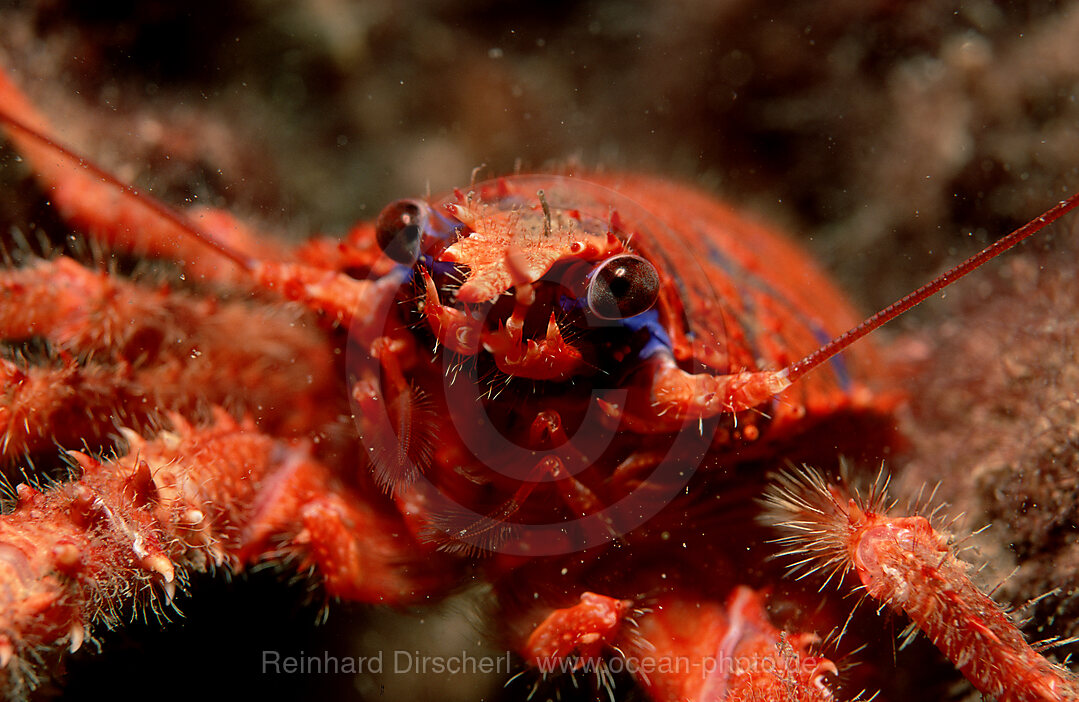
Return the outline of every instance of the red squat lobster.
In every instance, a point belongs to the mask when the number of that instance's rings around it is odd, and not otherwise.
[[[5,466],[62,452],[68,473],[22,481],[13,507],[0,518],[0,663],[6,695],[25,695],[39,682],[41,665],[110,626],[131,606],[169,607],[190,572],[222,567],[235,572],[264,561],[288,561],[316,571],[327,596],[371,603],[406,604],[450,591],[471,568],[494,586],[506,637],[529,665],[594,666],[601,681],[617,659],[653,700],[832,700],[838,667],[820,653],[816,634],[781,631],[765,613],[765,593],[739,584],[749,577],[725,533],[757,529],[750,515],[767,469],[789,462],[864,455],[889,440],[898,395],[868,385],[872,350],[864,344],[841,360],[836,352],[1076,206],[1076,196],[859,326],[844,296],[793,244],[691,188],[637,175],[515,176],[477,184],[441,200],[400,200],[341,240],[315,239],[293,250],[255,237],[223,211],[173,211],[66,149],[8,76],[0,73],[0,124],[35,172],[61,215],[112,250],[175,260],[184,272],[172,285],[126,280],[60,256],[26,259],[1,274],[0,332],[13,348],[0,362],[5,382],[0,411]],[[965,566],[924,517],[889,517],[881,484],[864,500],[810,470],[783,475],[767,492],[766,522],[782,525],[797,568],[855,574],[868,596],[907,613],[978,688],[1000,700],[1079,700],[1075,679],[1034,652],[995,604],[968,582]]]

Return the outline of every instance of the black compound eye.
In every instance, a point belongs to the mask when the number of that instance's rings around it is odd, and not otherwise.
[[[588,285],[587,296],[588,306],[595,315],[604,319],[622,319],[635,316],[649,310],[656,303],[660,285],[658,273],[653,265],[640,256],[626,254],[613,257],[603,262],[595,270]]]
[[[385,207],[378,216],[375,226],[376,239],[379,247],[388,257],[399,263],[410,266],[415,263],[419,256],[424,231],[429,213],[429,206],[424,202],[416,200],[398,200]]]

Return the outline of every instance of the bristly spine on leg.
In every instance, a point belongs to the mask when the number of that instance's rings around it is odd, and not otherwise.
[[[779,475],[765,493],[763,519],[787,533],[776,541],[786,547],[779,557],[797,557],[790,570],[802,578],[815,573],[827,573],[825,583],[854,571],[867,595],[896,612],[904,612],[980,691],[1002,702],[1034,700],[1079,700],[1079,682],[1066,670],[1049,662],[1031,647],[1000,607],[971,581],[969,574],[972,566],[958,558],[948,536],[934,528],[925,516],[888,516],[896,503],[887,497],[888,481],[882,469],[866,497],[829,482],[823,475],[809,467]]]

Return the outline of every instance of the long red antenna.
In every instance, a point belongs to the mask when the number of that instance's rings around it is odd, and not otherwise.
[[[216,239],[178,211],[171,208],[133,186],[123,182],[89,160],[75,153],[32,127],[13,117],[0,109],[0,122],[24,134],[61,154],[103,181],[113,186],[147,208],[170,222],[187,235],[232,261],[245,271],[252,271],[255,266],[254,261]]]
[[[846,348],[856,341],[960,279],[986,262],[1011,248],[1041,230],[1079,205],[1079,193],[1076,193],[1036,218],[996,241],[978,253],[868,318],[858,325],[832,340],[801,360],[787,367],[781,374],[786,376],[787,380],[793,382]]]

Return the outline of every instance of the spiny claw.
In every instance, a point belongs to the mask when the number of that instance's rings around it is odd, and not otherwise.
[[[143,567],[147,570],[158,573],[162,578],[165,584],[172,583],[175,577],[175,570],[171,561],[163,553],[151,553],[141,557],[140,562]],[[141,550],[136,547],[136,555]]]
[[[15,649],[14,645],[8,636],[0,634],[0,669],[6,668],[11,661],[15,654]]]
[[[69,630],[69,638],[70,640],[68,649],[70,653],[76,653],[81,647],[85,638],[85,629],[81,623],[74,623]]]

